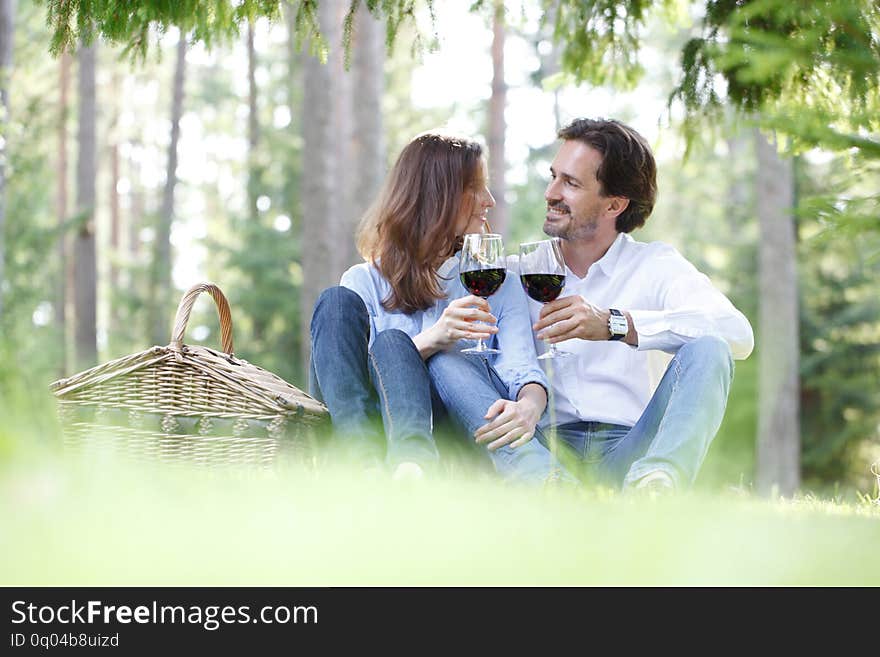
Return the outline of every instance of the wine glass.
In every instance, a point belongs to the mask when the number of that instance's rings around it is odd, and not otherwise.
[[[461,251],[459,271],[462,284],[473,295],[488,298],[500,288],[506,277],[506,266],[501,235],[488,233],[465,234]],[[476,346],[462,350],[462,353],[484,354],[496,354],[501,352],[497,349],[488,348],[480,337]]]
[[[527,295],[540,303],[546,303],[555,300],[563,290],[565,283],[565,266],[560,243],[558,239],[546,240],[521,244],[519,251],[519,266],[520,280]],[[541,359],[557,358],[571,356],[571,352],[559,351],[554,343],[548,343],[548,351],[537,357]]]

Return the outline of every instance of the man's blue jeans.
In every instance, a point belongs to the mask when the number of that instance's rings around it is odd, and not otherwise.
[[[667,369],[658,387],[642,415],[633,427],[595,422],[576,422],[556,426],[555,432],[560,444],[568,447],[576,460],[586,465],[590,477],[604,484],[629,487],[653,470],[662,470],[672,478],[678,489],[692,484],[723,418],[733,375],[733,362],[728,344],[718,337],[704,336],[680,347]]]
[[[362,461],[378,461],[385,455],[389,464],[411,461],[428,466],[439,458],[432,434],[432,396],[471,440],[476,429],[486,423],[484,416],[489,407],[506,393],[506,388],[492,368],[482,359],[469,357],[454,351],[437,353],[424,363],[410,337],[401,331],[392,329],[378,333],[369,347],[370,325],[367,309],[358,294],[344,287],[333,287],[324,291],[317,301],[311,323],[311,349],[310,393],[328,406],[336,434],[349,456]],[[538,484],[560,476],[559,464],[539,441],[534,439],[520,448],[504,447],[488,453],[496,470],[505,479]],[[385,438],[377,427],[377,415],[381,415]]]

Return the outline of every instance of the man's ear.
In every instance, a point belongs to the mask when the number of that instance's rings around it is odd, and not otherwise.
[[[624,212],[627,208],[629,204],[629,199],[625,197],[614,196],[608,198],[608,204],[606,207],[609,214],[615,218]]]

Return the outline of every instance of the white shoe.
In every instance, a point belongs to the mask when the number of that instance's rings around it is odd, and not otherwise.
[[[639,479],[633,487],[635,490],[653,495],[658,495],[669,494],[675,492],[675,483],[671,476],[666,472],[662,470],[654,470]]]
[[[396,467],[392,475],[392,480],[397,481],[416,481],[424,479],[425,475],[423,468],[415,462],[401,462]]]

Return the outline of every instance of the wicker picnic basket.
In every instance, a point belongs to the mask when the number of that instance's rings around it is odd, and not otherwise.
[[[218,286],[201,282],[186,292],[179,305],[170,344],[123,357],[55,382],[50,387],[56,396],[65,445],[81,447],[102,446],[138,459],[195,462],[209,464],[272,464],[281,453],[311,457],[315,448],[315,427],[329,419],[325,406],[274,374],[234,356],[231,317],[227,300]],[[203,292],[210,293],[219,311],[222,353],[205,347],[184,345],[183,337],[195,299]]]

